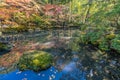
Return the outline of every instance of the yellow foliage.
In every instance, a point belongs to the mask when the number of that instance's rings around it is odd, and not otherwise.
[[[40,63],[38,59],[34,59],[33,62],[34,65],[39,65],[39,63]]]
[[[85,34],[87,33],[82,31],[81,34]]]
[[[100,39],[96,41],[98,42],[96,43],[101,43],[103,41]]]
[[[106,38],[111,39],[115,37],[115,35],[116,34],[112,33],[108,35],[107,34]]]
[[[120,43],[120,40],[118,40],[116,41]]]
[[[25,66],[27,65],[22,64],[21,63],[21,67],[24,69],[28,68]]]

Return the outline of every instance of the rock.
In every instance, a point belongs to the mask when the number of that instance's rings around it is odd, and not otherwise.
[[[118,62],[113,60],[112,59],[111,64],[115,65],[115,64]]]
[[[53,59],[51,54],[48,53],[43,51],[35,51],[31,52],[28,52],[23,55],[20,59],[18,63],[18,68],[21,70],[25,70],[29,69],[35,71],[43,70],[49,68],[52,64],[52,60],[53,62],[52,58]]]

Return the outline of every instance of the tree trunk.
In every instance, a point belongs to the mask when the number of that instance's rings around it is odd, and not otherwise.
[[[87,7],[86,13],[84,19],[83,23],[86,23],[87,19],[89,18],[91,6],[92,4],[92,0],[89,0]]]

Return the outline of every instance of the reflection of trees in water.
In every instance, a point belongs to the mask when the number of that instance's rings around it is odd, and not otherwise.
[[[68,73],[63,73],[61,78],[59,79],[62,80],[85,80],[85,72],[80,69],[79,68],[81,67],[76,67],[76,63],[74,66],[75,67],[71,67],[72,69],[73,70],[66,72]]]
[[[45,42],[52,40],[55,41],[55,46],[54,48],[50,50],[53,55],[54,55],[55,67],[56,67],[61,70],[63,69],[65,65],[72,61],[75,61],[77,66],[77,71],[76,69],[72,72],[70,73],[75,73],[76,76],[75,77],[71,77],[70,78],[71,74],[67,74],[63,75],[63,79],[66,78],[72,80],[72,79],[75,80],[81,77],[78,75],[82,75],[81,71],[85,71],[87,75],[87,79],[90,80],[102,80],[106,79],[107,80],[119,80],[120,78],[120,60],[119,56],[118,58],[110,58],[109,55],[106,54],[96,49],[93,50],[91,47],[91,46],[82,45],[80,46],[81,48],[78,52],[74,54],[72,50],[68,48],[72,48],[66,43],[67,41],[68,40],[63,40],[59,38],[62,36],[64,36],[62,31],[64,30],[56,30],[54,31],[46,31],[42,33],[41,34],[47,33],[46,34],[48,35],[41,36],[39,35],[35,37],[35,35],[32,35],[30,38],[32,42],[33,39],[33,41],[35,40],[36,42],[40,40],[40,38],[42,39],[48,36],[51,36],[47,39],[45,39]],[[66,29],[66,34],[71,34],[69,30],[67,31]],[[77,57],[78,59],[77,61],[74,57]],[[74,29],[72,34],[76,32],[75,31]],[[30,36],[26,34],[27,38],[28,37]],[[79,74],[77,73],[80,72]],[[39,34],[41,33],[37,33]],[[26,37],[25,39],[27,39]],[[114,52],[113,54],[115,54]],[[78,78],[75,78],[76,77]]]
[[[86,70],[88,74],[87,76],[88,80],[105,80],[103,79],[108,80],[119,80],[120,78],[120,73],[119,75],[120,71],[120,65],[117,64],[119,64],[118,60],[119,62],[120,58],[116,59],[117,58],[112,59],[114,58],[109,58],[110,56],[105,53],[102,52],[98,50],[93,50],[89,47],[87,47],[79,53],[80,61],[82,63],[84,70]]]
[[[77,53],[73,53],[71,50],[71,48],[67,53],[67,50],[63,49],[59,49],[58,54],[55,60],[55,61],[59,61],[58,62],[57,64],[60,66],[57,66],[61,71],[65,66],[67,64],[71,62],[71,61],[75,61],[77,66],[77,71],[76,69],[72,72],[70,74],[68,73],[69,74],[64,74],[62,78],[60,79],[63,80],[79,80],[76,78],[80,78],[81,74],[82,75],[81,71],[86,72],[87,76],[86,74],[87,80],[119,80],[120,78],[120,58],[115,58],[117,57],[113,58],[113,56],[111,59],[110,55],[107,54],[100,51],[100,50],[90,48],[93,46],[83,46],[84,48]],[[77,56],[78,60],[74,59],[75,54]],[[71,74],[74,74],[72,77]],[[63,56],[64,54],[64,58]]]
[[[44,30],[32,32],[27,32],[17,33],[13,32],[9,33],[5,33],[1,36],[0,37],[0,42],[10,42],[23,41],[31,39],[33,39],[33,40],[40,37],[46,37],[44,36],[48,35],[52,37],[59,37],[57,38],[62,37],[70,37],[77,31],[75,30],[67,29],[63,30],[65,29],[61,30],[63,29],[58,29],[54,30]]]
[[[6,67],[1,67],[0,65],[0,74],[6,74],[16,69],[16,63],[13,64],[13,65]]]

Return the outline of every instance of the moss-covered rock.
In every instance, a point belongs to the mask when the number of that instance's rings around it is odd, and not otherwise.
[[[29,69],[35,71],[43,70],[49,68],[52,64],[53,60],[52,55],[46,52],[42,51],[34,51],[32,52],[28,52],[23,55],[20,59],[18,63],[18,68],[21,70],[25,70]]]

